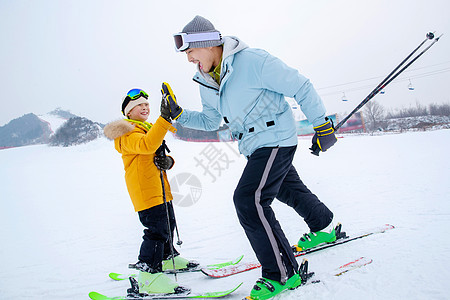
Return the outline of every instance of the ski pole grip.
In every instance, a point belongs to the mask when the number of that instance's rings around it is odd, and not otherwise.
[[[318,144],[316,143],[315,143],[310,147],[312,148],[308,148],[313,152],[310,153],[316,156],[319,156],[320,150],[320,148]]]

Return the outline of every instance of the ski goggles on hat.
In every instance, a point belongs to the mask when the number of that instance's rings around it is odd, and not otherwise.
[[[178,33],[173,35],[175,43],[175,47],[176,51],[180,52],[185,50],[189,48],[189,43],[192,42],[208,41],[215,40],[221,40],[221,36],[220,32],[214,31],[215,32],[210,32],[188,33]]]
[[[131,101],[137,99],[142,96],[147,99],[148,99],[148,94],[144,91],[140,89],[133,89],[128,92],[126,97],[129,97]]]
[[[145,97],[143,98],[148,99],[148,94],[144,91],[140,89],[133,89],[129,91],[125,97],[122,104],[122,113],[126,114],[125,113],[125,110],[127,106],[131,101],[139,99],[141,97]]]

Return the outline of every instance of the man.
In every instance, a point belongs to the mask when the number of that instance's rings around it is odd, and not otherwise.
[[[251,293],[252,299],[269,299],[285,289],[298,287],[301,282],[298,272],[298,265],[294,257],[290,246],[270,205],[275,197],[293,208],[305,220],[311,232],[304,235],[297,244],[304,249],[313,247],[321,243],[334,241],[336,237],[332,223],[333,214],[301,181],[292,163],[297,144],[296,127],[291,109],[284,96],[292,97],[296,100],[316,131],[313,141],[324,152],[336,142],[333,126],[325,116],[325,109],[320,98],[309,81],[296,70],[289,67],[280,60],[263,50],[250,48],[236,37],[222,37],[209,20],[197,15],[193,20],[186,25],[181,33],[174,35],[176,50],[185,52],[189,61],[197,65],[198,71],[193,79],[199,84],[203,108],[202,112],[184,110],[177,104],[176,99],[167,83],[163,83],[163,95],[171,106],[171,117],[184,126],[204,130],[217,130],[222,120],[228,125],[239,145],[239,151],[249,159],[234,193],[234,202],[240,222],[262,267],[262,279],[258,280]]]

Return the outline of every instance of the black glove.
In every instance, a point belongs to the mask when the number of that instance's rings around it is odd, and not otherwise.
[[[313,150],[313,155],[314,154],[318,155],[319,149],[318,151],[317,146],[323,152],[324,152],[336,143],[337,139],[334,132],[335,132],[331,119],[330,119],[326,117],[325,119],[325,123],[316,127],[314,127],[315,133],[312,139],[313,146],[309,149]],[[317,154],[315,153],[314,152],[317,151]]]
[[[172,120],[176,120],[182,114],[183,110],[177,103],[176,98],[169,84],[165,82],[163,82],[161,91],[163,99],[165,99],[167,102],[170,108],[170,115],[172,119]]]
[[[170,156],[155,156],[154,161],[155,164],[159,170],[163,170],[164,171],[168,170],[172,168],[174,164],[174,159]]]
[[[169,104],[163,96],[162,98],[160,110],[160,113],[161,117],[165,119],[167,121],[171,123],[170,108]]]

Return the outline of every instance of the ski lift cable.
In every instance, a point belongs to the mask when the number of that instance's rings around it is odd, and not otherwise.
[[[431,65],[427,65],[427,66],[420,67],[405,71],[405,73],[408,73],[413,72],[417,70],[433,67],[445,64],[450,63],[450,61],[446,61],[446,62],[439,63]]]
[[[443,69],[427,72],[414,75],[408,76],[408,78],[413,78],[424,77],[431,76],[431,75],[443,73],[448,72],[450,71],[450,68],[445,68],[447,69]],[[401,80],[402,80],[402,78],[398,79]]]
[[[444,73],[449,72],[450,72],[450,69],[446,70],[441,70],[434,72],[420,74],[413,76],[411,76],[412,79],[423,78],[423,77],[427,77]],[[404,81],[404,79],[400,79],[402,80],[397,80],[400,81]]]
[[[360,80],[343,83],[330,86],[316,88],[316,90],[321,90],[348,85],[361,82],[373,80],[382,78],[384,76],[375,76],[377,77],[373,77]],[[430,65],[413,69],[406,71],[405,70],[405,74],[407,71],[408,73],[413,72],[418,70],[432,67],[445,64],[450,63],[450,61],[446,61],[441,63]],[[450,68],[445,68],[444,70],[450,69]],[[431,72],[435,72],[433,71],[428,71]]]
[[[403,82],[408,80],[409,78],[414,79],[422,78],[437,75],[444,73],[450,72],[450,68],[446,68],[448,69],[443,69],[414,75],[408,77],[398,78],[397,79],[394,83],[394,84]],[[374,85],[366,85],[362,86],[346,89],[347,92],[361,90],[369,88],[373,86]],[[334,91],[328,93],[322,94],[319,95],[322,97],[339,94],[343,92],[341,91]]]

